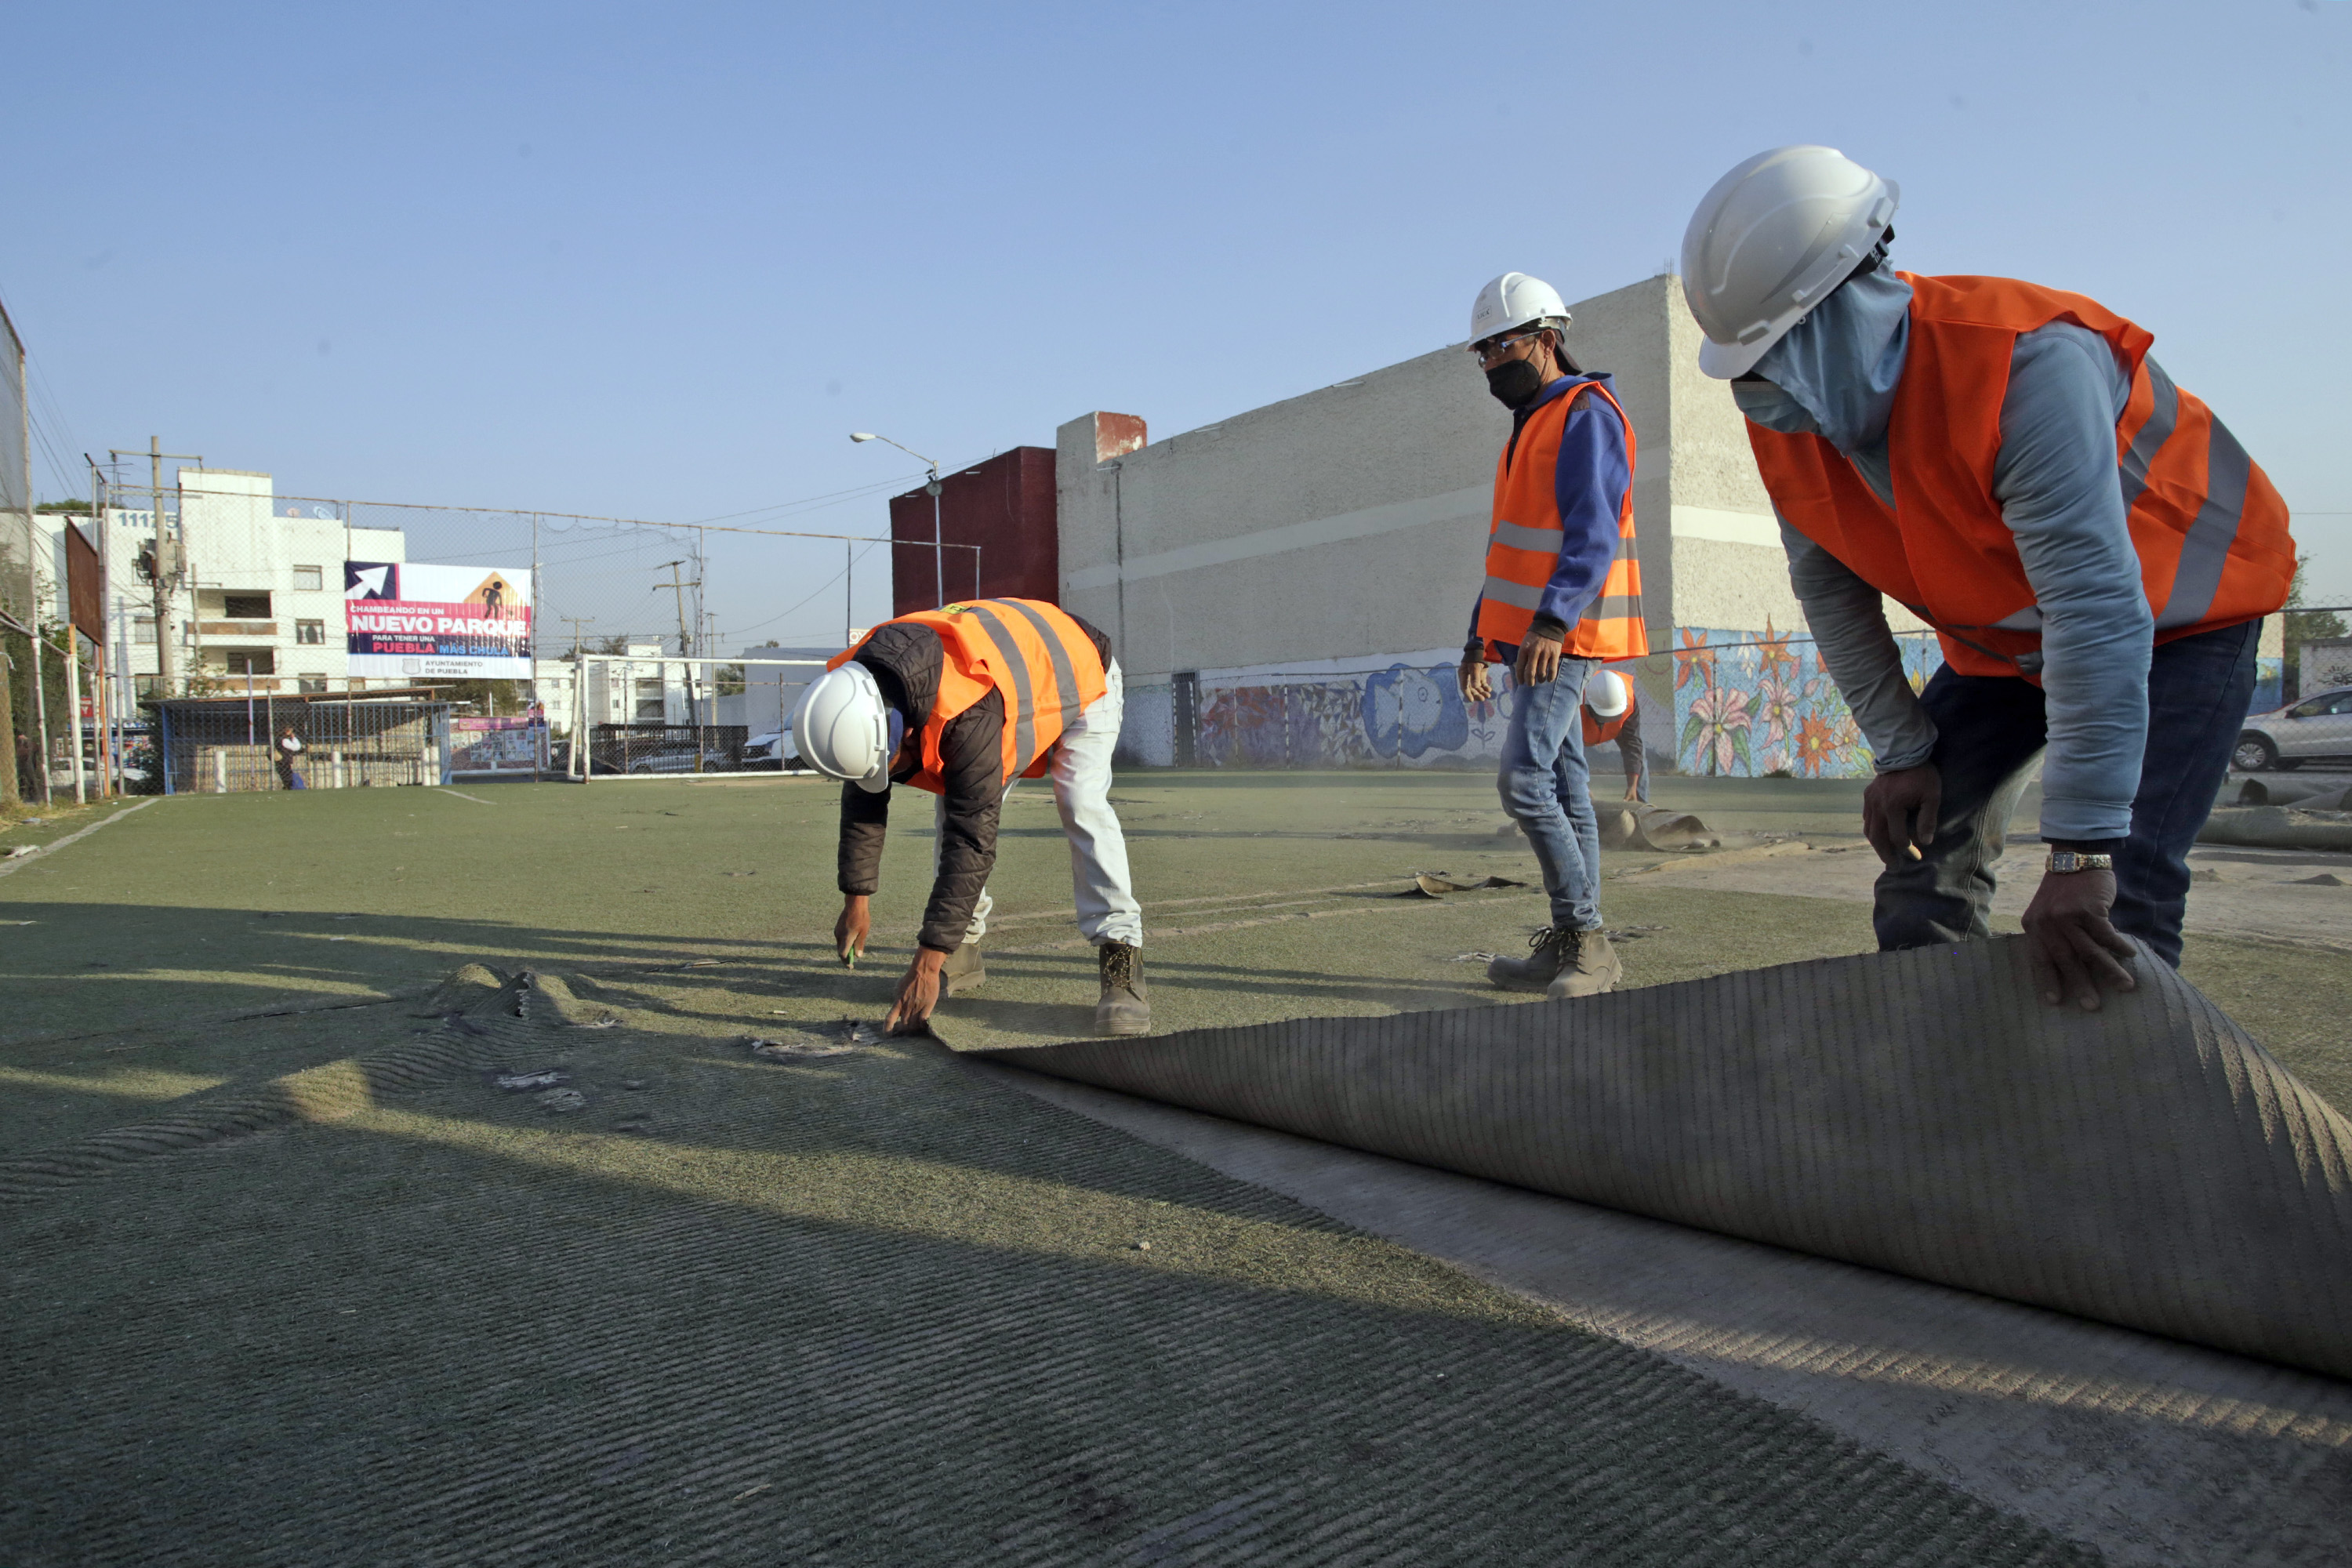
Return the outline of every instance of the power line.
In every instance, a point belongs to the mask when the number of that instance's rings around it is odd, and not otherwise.
[[[835,574],[816,590],[785,611],[764,621],[738,628],[732,636],[739,636],[771,626],[793,615],[843,580],[854,567],[856,560],[871,552],[870,543],[867,549],[856,552],[842,572]],[[893,541],[875,540],[871,543],[886,543]]]

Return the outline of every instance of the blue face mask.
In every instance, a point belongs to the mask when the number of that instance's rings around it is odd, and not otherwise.
[[[1767,429],[1787,435],[1820,434],[1820,426],[1810,413],[1788,392],[1766,379],[1742,379],[1730,383],[1735,402],[1746,418]]]
[[[894,708],[887,710],[887,735],[886,769],[894,763],[902,746],[905,731],[905,721],[900,712]]]
[[[1881,270],[1851,279],[1792,329],[1759,361],[1753,370],[1771,390],[1759,395],[1756,383],[1735,384],[1735,396],[1748,412],[1743,392],[1757,398],[1769,418],[1749,412],[1757,424],[1785,433],[1817,434],[1849,454],[1883,442],[1906,355],[1910,286],[1891,271]],[[1807,422],[1794,425],[1795,415],[1780,405],[1782,399],[1793,401]]]

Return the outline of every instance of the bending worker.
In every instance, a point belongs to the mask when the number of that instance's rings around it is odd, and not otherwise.
[[[2084,297],[2010,279],[1895,273],[1884,265],[1898,189],[1832,150],[1800,145],[1749,158],[1715,184],[1693,216],[1682,250],[1686,300],[1705,334],[1699,367],[1731,385],[1780,521],[1793,584],[1826,665],[1875,754],[1877,775],[1864,795],[1864,830],[1885,867],[1876,884],[1874,921],[1882,950],[1982,938],[2007,823],[2036,757],[2043,755],[2041,829],[2051,856],[2024,919],[2038,987],[2046,1000],[2097,1007],[2101,988],[2131,988],[2129,934],[2177,966],[2189,874],[2185,857],[2221,784],[2252,691],[2260,618],[2283,605],[2294,566],[2285,504],[2220,421],[2149,358],[2150,333]],[[1946,662],[1915,697],[1883,613],[1882,594],[1935,626]]]
[[[798,752],[820,773],[843,781],[837,883],[845,898],[835,937],[845,963],[866,946],[894,783],[936,795],[933,884],[914,957],[900,981],[887,1027],[907,1033],[922,1028],[941,997],[977,986],[986,977],[980,948],[992,902],[984,886],[996,855],[1001,802],[1018,779],[1049,773],[1070,852],[1079,930],[1098,950],[1101,987],[1095,1025],[1102,1035],[1144,1035],[1150,1022],[1139,958],[1141,921],[1120,826],[1108,798],[1123,708],[1123,675],[1100,631],[1048,602],[1012,598],[982,600],[902,616],[876,627],[807,689],[793,718]]]
[[[1552,999],[1605,993],[1622,978],[1622,967],[1602,928],[1599,907],[1599,842],[1581,730],[1583,689],[1601,662],[1646,655],[1632,494],[1636,440],[1606,374],[1583,373],[1564,349],[1570,315],[1555,289],[1515,271],[1486,284],[1475,303],[1470,349],[1485,371],[1490,393],[1513,412],[1513,431],[1497,462],[1485,582],[1459,670],[1462,692],[1472,702],[1492,698],[1488,661],[1510,664],[1517,688],[1497,781],[1504,807],[1533,845],[1550,904],[1550,924],[1534,934],[1528,957],[1494,959],[1487,976],[1505,988],[1545,991]]]
[[[1613,742],[1619,750],[1624,783],[1623,801],[1647,803],[1647,769],[1637,693],[1631,680],[1614,671],[1601,669],[1588,682],[1583,697],[1580,732],[1585,748]]]

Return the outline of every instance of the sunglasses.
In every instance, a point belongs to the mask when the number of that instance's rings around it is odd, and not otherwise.
[[[1467,352],[1482,364],[1491,364],[1517,344],[1535,337],[1548,329],[1541,326],[1511,335],[1494,337],[1468,346]]]

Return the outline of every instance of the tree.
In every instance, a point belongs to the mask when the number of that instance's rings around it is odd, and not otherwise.
[[[2304,642],[2344,637],[2352,634],[2342,616],[2331,611],[2315,612],[2299,610],[2305,602],[2305,575],[2312,557],[2307,554],[2298,557],[2296,569],[2285,604],[2284,620],[2283,696],[2290,701],[2301,693],[2300,650]]]

